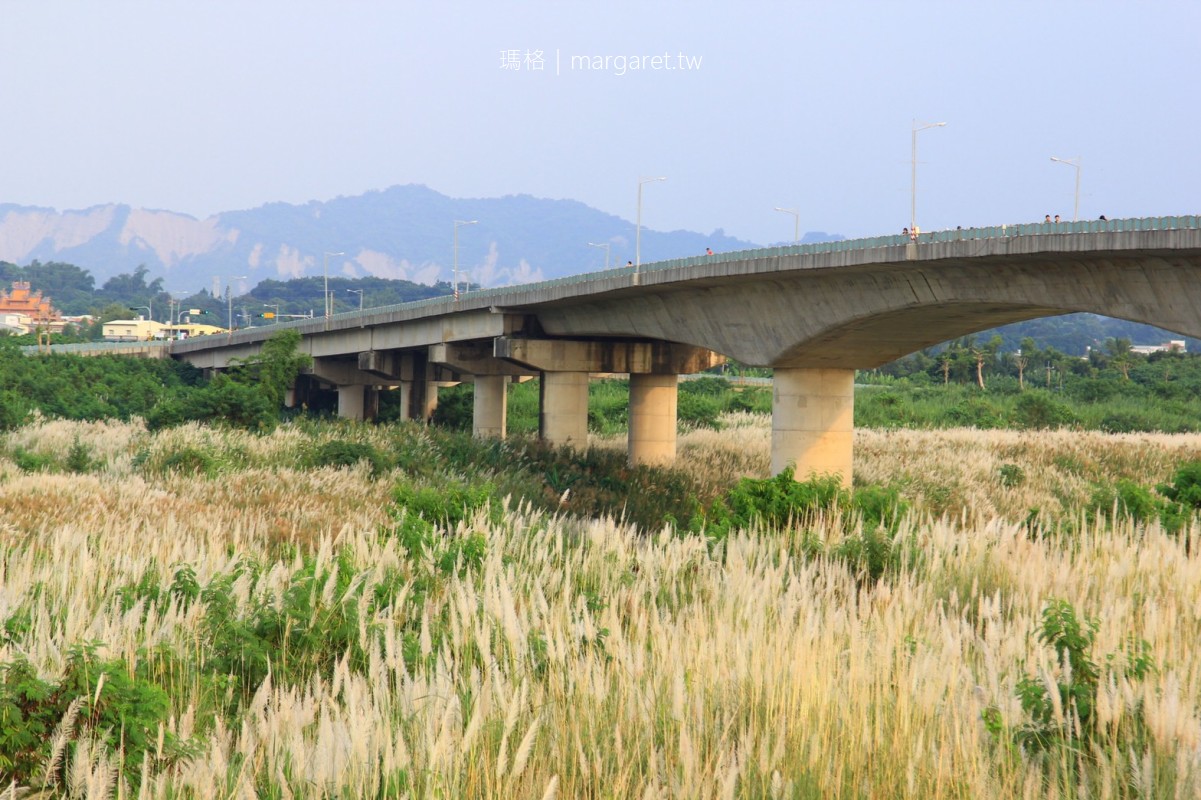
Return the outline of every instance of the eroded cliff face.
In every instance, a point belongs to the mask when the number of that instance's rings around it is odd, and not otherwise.
[[[0,211],[0,259],[15,263],[26,263],[34,259],[71,261],[90,270],[101,280],[144,262],[155,274],[169,274],[189,261],[237,245],[239,230],[222,226],[217,216],[201,220],[179,213],[138,209],[113,204],[69,211],[10,207]]]
[[[144,263],[154,276],[165,276],[203,285],[215,276],[223,277],[236,272],[246,272],[250,280],[295,278],[324,272],[323,254],[306,253],[302,247],[285,241],[253,240],[240,229],[223,223],[219,214],[202,220],[176,212],[128,208],[122,205],[104,205],[84,210],[60,211],[49,209],[7,207],[0,210],[0,260],[21,264],[34,260],[71,262],[91,271],[99,283]],[[432,284],[438,280],[442,266],[434,262],[419,263],[366,246],[329,260],[330,274],[354,277],[367,276]],[[490,254],[488,268],[481,271],[481,277],[496,278],[495,256]]]
[[[48,246],[58,252],[81,246],[105,232],[113,225],[121,206],[107,205],[81,211],[58,212],[50,209],[14,209],[0,216],[0,259],[13,263],[23,263],[31,258],[33,253],[43,250]]]
[[[113,276],[146,264],[152,276],[165,276],[169,281],[205,287],[214,277],[225,278],[234,273],[246,273],[250,282],[265,279],[287,279],[324,274],[324,253],[307,252],[303,246],[288,241],[263,239],[223,222],[220,214],[202,220],[170,211],[137,209],[115,204],[62,212],[40,208],[0,207],[0,260],[21,264],[34,260],[71,262],[91,271],[99,284]],[[449,270],[436,260],[417,261],[365,244],[329,260],[330,275],[402,279],[432,286]],[[496,242],[491,242],[484,257],[463,265],[469,281],[487,286],[542,279],[542,271],[531,267],[524,258],[514,267],[501,266]]]

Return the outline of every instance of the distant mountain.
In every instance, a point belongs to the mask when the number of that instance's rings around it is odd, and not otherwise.
[[[110,205],[68,211],[0,204],[0,260],[23,265],[33,260],[71,263],[90,270],[99,286],[111,277],[146,265],[150,279],[162,277],[167,289],[206,289],[241,275],[250,287],[262,280],[323,276],[325,253],[345,253],[328,259],[331,276],[404,279],[428,285],[452,279],[454,220],[479,222],[459,229],[459,265],[468,280],[487,287],[553,278],[602,269],[607,254],[612,267],[634,258],[634,223],[574,201],[541,199],[526,195],[458,200],[416,184],[300,205],[274,202],[255,209],[220,213],[203,220],[175,212]],[[642,262],[699,254],[709,247],[718,252],[758,246],[726,235],[720,228],[709,235],[687,231],[660,232],[642,229]],[[589,246],[589,242],[609,245],[609,250]]]

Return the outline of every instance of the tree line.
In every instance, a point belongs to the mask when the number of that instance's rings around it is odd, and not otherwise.
[[[52,306],[67,316],[91,315],[95,322],[55,338],[55,342],[101,340],[103,322],[141,315],[163,322],[179,317],[224,327],[232,320],[235,327],[259,326],[323,312],[324,277],[309,277],[283,281],[266,279],[244,294],[232,293],[228,286],[216,295],[205,288],[185,296],[166,291],[163,277],[149,279],[149,269],[144,265],[112,277],[97,289],[93,276],[86,269],[64,262],[42,262],[35,260],[25,266],[0,261],[0,286],[7,289],[14,281],[28,281],[33,289],[51,300]],[[442,281],[431,286],[400,280],[373,278],[330,277],[328,283],[334,313],[391,305],[452,294],[451,285]]]

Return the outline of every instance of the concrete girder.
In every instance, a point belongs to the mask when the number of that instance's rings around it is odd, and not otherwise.
[[[1087,237],[1028,236],[919,245],[917,260],[905,261],[904,247],[838,253],[757,258],[678,270],[663,270],[637,292],[614,292],[582,301],[569,297],[533,308],[545,334],[567,338],[636,336],[704,345],[752,366],[870,368],[939,342],[1008,323],[1081,311],[1146,323],[1190,336],[1201,336],[1201,256],[1196,249],[1177,252],[1167,249],[1190,239],[1201,248],[1201,231],[1150,232],[1131,241],[1165,247],[1164,251],[1131,252],[1117,246],[1119,234],[1096,235],[1116,248],[1110,253],[1085,248]]]
[[[373,374],[360,370],[357,362],[340,359],[326,358],[314,358],[309,373],[322,381],[338,386],[357,385],[376,385],[382,382],[380,378]]]
[[[495,314],[486,308],[449,315],[410,319],[388,323],[323,331],[318,330],[304,336],[311,356],[320,357],[356,352],[416,349],[438,343],[482,339],[503,335],[517,324],[503,315]]]
[[[540,371],[602,372],[642,374],[688,374],[701,372],[724,362],[724,357],[705,348],[665,341],[588,341],[545,339],[520,339],[501,337],[494,340],[494,353],[497,358],[507,359]]]
[[[537,370],[497,358],[494,354],[494,346],[492,341],[446,343],[429,346],[428,357],[431,363],[443,365],[457,372],[480,376],[527,376],[536,375]]]

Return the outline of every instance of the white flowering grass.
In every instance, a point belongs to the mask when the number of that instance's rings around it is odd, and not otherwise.
[[[195,742],[194,756],[151,765],[136,794],[142,797],[745,797],[1194,797],[1201,789],[1200,530],[1171,538],[1155,527],[1081,522],[1071,538],[1031,538],[1020,523],[1029,503],[1087,495],[1087,481],[1131,473],[1165,480],[1178,460],[1198,456],[1198,438],[957,432],[859,433],[857,467],[871,481],[908,480],[921,493],[949,484],[964,502],[956,514],[911,517],[899,535],[921,552],[921,562],[873,585],[836,560],[805,557],[804,533],[834,543],[847,534],[833,522],[781,534],[735,534],[717,551],[699,537],[644,536],[610,521],[562,520],[512,508],[495,524],[482,512],[438,541],[480,534],[488,545],[479,569],[445,573],[399,544],[388,509],[390,480],[372,480],[365,468],[302,470],[274,460],[307,445],[288,429],[264,438],[194,427],[154,436],[132,425],[99,434],[51,422],[43,438],[24,430],[9,435],[30,447],[69,448],[79,432],[103,458],[141,448],[242,448],[249,464],[214,477],[104,469],[87,475],[0,472],[0,622],[26,608],[31,630],[0,640],[0,664],[24,657],[49,679],[61,673],[69,648],[88,640],[133,669],[157,647],[203,667],[206,608],[201,602],[121,608],[118,591],[146,577],[166,588],[180,565],[191,567],[201,587],[252,559],[260,569],[231,583],[226,595],[239,616],[282,600],[306,558],[325,571],[350,568],[365,600],[395,570],[408,578],[397,599],[362,622],[363,661],[333,651],[329,668],[289,683],[281,667],[232,713],[214,715],[214,701],[191,679],[174,683],[166,731]],[[1158,669],[1139,680],[1114,672],[1098,694],[1098,721],[1111,732],[1140,712],[1148,734],[1132,743],[1100,737],[1077,771],[1042,764],[986,731],[981,713],[993,706],[1010,727],[1024,721],[1015,688],[1025,674],[1061,678],[1064,667],[1037,638],[1041,609],[1058,597],[1099,622],[1094,654],[1115,653],[1132,634],[1146,640]],[[766,442],[762,426],[747,421],[721,433],[695,432],[681,442],[682,463],[726,483],[762,468]],[[135,794],[129,774],[111,779],[121,760],[90,734],[70,753],[58,751],[74,790]],[[1003,462],[1023,466],[1025,484],[1006,488],[993,477]],[[304,589],[327,604],[339,603],[333,578]]]

